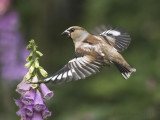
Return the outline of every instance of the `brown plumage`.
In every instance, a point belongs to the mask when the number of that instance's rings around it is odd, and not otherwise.
[[[87,32],[84,28],[76,26],[72,26],[63,32],[62,35],[65,35],[69,37],[73,40],[75,47],[75,58],[74,58],[67,63],[64,67],[51,77],[44,80],[44,82],[47,82],[52,81],[55,83],[67,82],[73,80],[83,79],[87,77],[100,71],[101,68],[105,66],[109,65],[113,62],[126,80],[130,77],[131,73],[136,71],[136,69],[131,67],[122,56],[119,52],[123,51],[128,48],[128,47],[130,43],[131,39],[128,33],[123,31],[119,29],[107,29],[99,34],[100,35],[93,35]]]

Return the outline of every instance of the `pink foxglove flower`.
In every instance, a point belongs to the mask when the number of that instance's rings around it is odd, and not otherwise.
[[[37,90],[35,99],[34,104],[34,109],[39,112],[45,109],[46,107],[46,105],[45,105],[42,97],[40,92]]]
[[[43,83],[41,83],[40,86],[42,92],[45,99],[48,100],[53,97],[53,91],[50,91],[47,86]]]
[[[34,112],[34,114],[32,118],[32,120],[43,120],[42,116],[40,112]]]
[[[33,106],[29,105],[30,106],[26,105],[22,108],[24,108],[26,116],[30,117],[34,116],[33,115],[34,110],[33,112]]]
[[[23,103],[21,100],[22,99],[14,99],[16,105],[21,108],[21,106],[22,108],[24,104]]]
[[[51,116],[51,113],[48,109],[47,107],[46,109],[42,111],[42,112],[43,119],[47,119],[46,118]]]
[[[23,95],[24,94],[30,89],[30,85],[28,81],[27,83],[24,79],[22,82],[17,85],[17,89],[16,90],[19,94]]]
[[[25,116],[20,118],[22,119],[20,120],[32,120],[32,118]]]
[[[46,77],[47,73],[41,66],[39,66],[38,58],[39,59],[36,55],[41,56],[39,51],[37,54],[36,49],[37,48],[33,40],[32,40],[28,46],[27,48],[31,50],[32,48],[33,50],[30,54],[26,61],[31,64],[28,66],[26,63],[26,67],[31,67],[25,76],[23,81],[19,84],[18,83],[16,91],[21,95],[20,99],[14,99],[15,103],[19,108],[20,109],[16,112],[17,114],[17,115],[21,117],[21,120],[43,120],[50,116],[51,116],[51,112],[48,109],[46,105],[44,99],[48,100],[53,96],[53,92],[49,90],[47,86],[44,84],[38,85],[40,84],[34,84],[40,81],[38,79],[38,74],[37,72],[39,68],[41,74]],[[37,89],[40,87],[41,88],[41,92]],[[37,62],[38,63],[35,68],[35,62]],[[44,97],[45,99],[42,98]],[[41,93],[42,91],[42,95]]]
[[[24,69],[25,59],[27,56],[29,52],[25,48],[24,37],[19,28],[20,23],[19,18],[19,13],[16,11],[12,9],[10,9],[10,5],[12,0],[0,0],[0,53],[1,51],[0,58],[1,70],[1,74],[0,76],[6,81],[10,81],[18,80],[24,76],[27,71],[27,69]]]
[[[22,100],[22,102],[26,105],[33,105],[34,104],[35,94],[35,90],[33,89],[31,89],[25,93],[22,97],[23,97]]]
[[[21,108],[15,113],[19,116],[25,117],[25,112],[23,108]]]

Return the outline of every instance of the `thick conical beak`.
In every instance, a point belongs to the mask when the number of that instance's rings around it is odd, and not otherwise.
[[[61,35],[63,36],[70,37],[70,32],[67,30],[65,30]]]

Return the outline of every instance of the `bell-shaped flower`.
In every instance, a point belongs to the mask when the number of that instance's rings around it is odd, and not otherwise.
[[[42,116],[40,112],[34,112],[32,119],[33,120],[43,120]]]
[[[33,89],[31,89],[25,93],[22,97],[22,102],[26,105],[33,105],[34,104],[35,94],[35,90]]]
[[[48,100],[53,97],[53,91],[50,91],[48,87],[43,83],[41,83],[40,86],[42,92],[44,96],[44,98]]]
[[[25,109],[25,113],[28,117],[32,117],[33,115],[33,106],[29,105],[30,106],[26,105],[23,107]]]
[[[20,94],[22,95],[26,93],[30,88],[30,84],[26,81],[23,79],[23,81],[17,85],[17,87],[16,91]]]
[[[16,105],[21,108],[21,106],[22,108],[24,104],[23,103],[21,100],[22,99],[14,99]]]
[[[18,116],[21,116],[25,117],[25,111],[23,107],[19,109],[16,113]]]
[[[47,119],[46,118],[51,116],[51,112],[49,111],[47,107],[46,108],[46,109],[42,111],[42,112],[43,119]]]
[[[31,120],[33,119],[27,116],[23,116],[22,118],[21,116],[21,120]]]
[[[39,112],[45,109],[46,107],[46,105],[45,105],[42,97],[40,92],[37,90],[34,103],[34,109]]]

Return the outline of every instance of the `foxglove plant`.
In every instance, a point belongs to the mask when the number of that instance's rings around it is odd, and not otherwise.
[[[28,50],[31,50],[30,54],[26,60],[27,62],[25,65],[26,68],[30,68],[29,69],[27,73],[21,83],[18,84],[17,87],[16,91],[21,95],[20,99],[14,100],[16,105],[20,108],[19,109],[17,112],[17,115],[21,117],[21,120],[41,120],[45,119],[50,116],[51,116],[51,112],[48,109],[44,100],[48,100],[52,98],[53,96],[53,92],[49,90],[49,89],[44,83],[38,84],[33,84],[31,83],[36,83],[39,81],[38,76],[38,70],[43,77],[47,77],[47,72],[39,65],[39,61],[38,61],[40,56],[44,56],[43,55],[41,52],[37,51],[37,47],[34,41],[32,39],[27,47]]]
[[[26,57],[27,57],[29,53],[25,48],[24,37],[19,28],[20,22],[19,13],[16,11],[10,8],[11,2],[13,0],[0,0],[0,66],[1,64],[0,71],[0,75],[2,79],[3,79],[5,83],[7,82],[11,82],[15,80],[18,80],[24,76],[27,71],[27,69],[24,69],[24,61]]]

